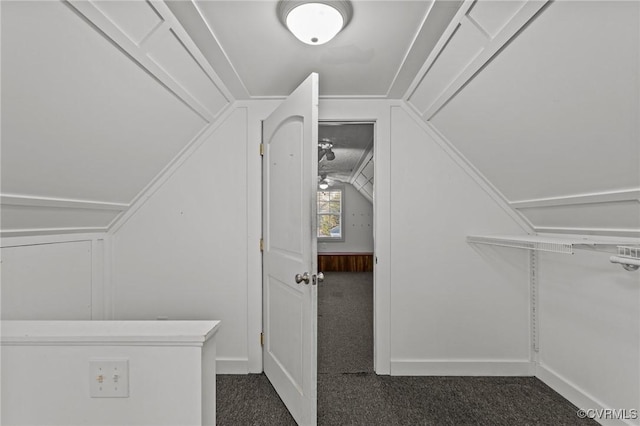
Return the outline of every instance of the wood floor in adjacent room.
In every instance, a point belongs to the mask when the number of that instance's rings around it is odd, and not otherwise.
[[[502,425],[598,425],[594,420],[577,418],[577,408],[539,380],[531,377],[416,377],[378,376],[373,373],[373,273],[325,272],[325,281],[318,289],[318,425]],[[217,381],[217,424],[221,426],[252,425],[268,426],[296,425],[266,377],[262,374],[249,375],[219,375]]]

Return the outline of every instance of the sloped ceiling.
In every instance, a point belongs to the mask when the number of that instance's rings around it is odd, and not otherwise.
[[[465,159],[537,231],[640,235],[639,58],[640,3],[624,1],[417,1],[354,1],[354,21],[331,43],[309,51],[285,31],[275,15],[276,1],[68,1],[2,2],[2,235],[106,230],[206,129],[226,112],[235,100],[285,97],[309,71],[320,71],[322,97],[401,99]]]
[[[2,229],[4,235],[38,232],[104,231],[142,192],[177,155],[229,104],[231,97],[215,80],[205,61],[200,64],[187,49],[188,43],[180,39],[181,33],[173,28],[172,16],[162,4],[151,5],[145,2],[8,2],[2,2]]]
[[[638,236],[640,232],[640,112],[639,107],[640,3],[621,1],[573,1],[563,2],[479,2],[461,11],[457,19],[461,23],[440,42],[447,43],[437,57],[424,64],[429,70],[407,95],[407,101],[423,119],[434,126],[504,197],[539,232],[557,232]]]
[[[277,0],[236,0],[218,1],[196,0],[191,1],[167,1],[168,5],[211,63],[216,64],[216,68],[236,99],[257,99],[286,96],[312,71],[320,74],[320,97],[333,97],[400,98],[431,51],[461,4],[460,0],[383,1],[353,0],[354,17],[345,29],[326,45],[308,46],[301,43],[283,27],[276,13]]]

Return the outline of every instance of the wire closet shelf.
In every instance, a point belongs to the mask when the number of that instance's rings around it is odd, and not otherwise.
[[[625,270],[632,271],[637,271],[640,267],[640,246],[636,247],[620,242],[614,242],[606,240],[600,240],[593,238],[564,238],[528,235],[524,236],[505,236],[501,235],[491,236],[483,236],[475,235],[467,237],[467,242],[474,244],[485,244],[497,246],[565,254],[574,254],[574,249],[587,249],[596,250],[600,249],[605,251],[612,248],[617,248],[617,255],[611,256],[609,260],[611,263],[620,264]]]

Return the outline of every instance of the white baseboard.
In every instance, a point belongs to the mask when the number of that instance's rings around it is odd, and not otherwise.
[[[244,358],[216,358],[216,374],[249,374],[248,359]]]
[[[534,376],[535,367],[533,363],[527,360],[505,361],[468,360],[462,361],[443,361],[421,360],[392,360],[390,374],[393,376],[399,376],[403,375],[410,376]]]
[[[538,364],[536,370],[535,376],[562,396],[580,409],[587,410],[608,410],[609,408],[599,401],[554,371],[543,365]],[[632,419],[625,420],[621,419],[606,419],[594,418],[598,423],[608,426],[620,426],[624,425],[635,426],[640,424],[639,419],[632,420]]]

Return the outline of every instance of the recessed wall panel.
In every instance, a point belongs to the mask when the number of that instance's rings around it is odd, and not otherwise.
[[[276,189],[269,192],[268,197],[268,216],[279,215],[277,220],[269,221],[270,227],[267,240],[271,249],[287,251],[296,258],[301,258],[303,251],[303,243],[299,236],[304,235],[303,228],[309,219],[303,217],[300,187],[303,181],[301,164],[303,132],[303,122],[298,120],[286,121],[276,132],[267,146],[274,158],[283,159],[278,162],[273,161],[266,167],[270,168],[271,187]],[[266,158],[271,162],[271,154]]]
[[[269,276],[268,285],[268,316],[270,336],[268,350],[275,360],[286,373],[296,388],[302,393],[303,385],[302,367],[303,363],[302,356],[303,352],[302,341],[291,342],[292,336],[302,336],[303,309],[302,292],[294,290],[288,285]],[[283,351],[284,347],[288,350]]]
[[[92,282],[91,241],[80,241],[75,242],[11,247],[5,247],[0,250],[2,257],[2,278],[1,299],[3,320],[91,320]]]

